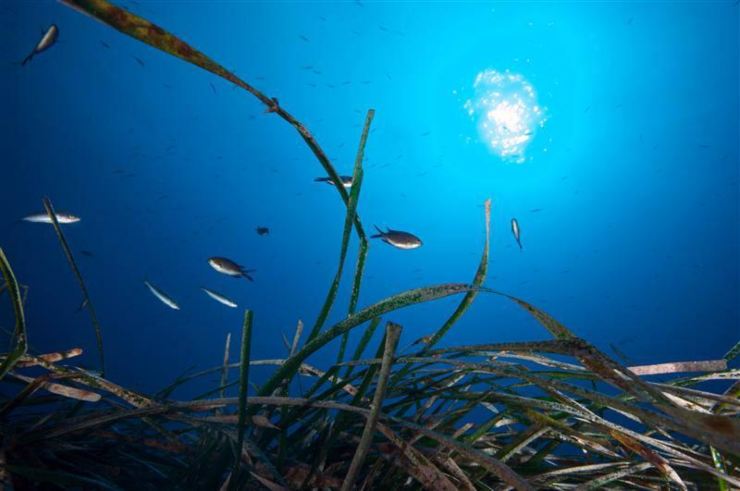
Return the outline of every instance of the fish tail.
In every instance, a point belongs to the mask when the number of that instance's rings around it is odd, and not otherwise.
[[[385,236],[385,233],[376,225],[374,225],[375,228],[378,232],[378,234],[371,235],[370,238],[381,238]]]
[[[316,182],[326,182],[330,179],[326,177],[317,177],[313,180]]]
[[[25,66],[33,57],[35,55],[35,51],[32,52],[22,60],[21,65],[21,66]]]

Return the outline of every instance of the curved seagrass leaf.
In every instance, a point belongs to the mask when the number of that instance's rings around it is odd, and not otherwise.
[[[544,311],[521,299],[504,293],[492,291],[494,293],[505,297],[516,303],[530,314],[537,320],[557,339],[575,339],[576,337],[571,331]]]
[[[27,352],[27,336],[24,311],[18,283],[8,260],[2,248],[0,248],[0,268],[13,306],[15,318],[15,327],[12,340],[13,346],[0,367],[0,380],[2,380],[5,376],[14,366]]]
[[[735,344],[733,348],[725,354],[723,358],[728,362],[730,362],[734,360],[739,354],[740,356],[740,341]]]
[[[358,254],[353,281],[348,311],[349,315],[353,314],[356,310],[361,284],[368,247],[367,237],[361,227],[357,229],[359,240],[359,245]],[[365,146],[369,132],[369,126],[371,121],[374,116],[374,110],[370,109],[366,117],[366,123],[362,133],[359,147],[356,156],[354,173],[353,178],[353,184],[361,180],[363,176],[361,164],[364,159]],[[356,215],[356,221],[360,223],[359,217]]]
[[[92,301],[90,300],[87,288],[81,273],[74,259],[73,255],[59,224],[57,219],[57,215],[49,198],[43,198],[43,205],[46,211],[60,243],[71,269],[77,280],[84,298],[83,304],[87,307],[95,333],[99,357],[99,368],[102,376],[104,376],[105,370],[103,342],[101,328]]]
[[[38,381],[40,381],[40,387],[44,388],[47,391],[60,396],[88,402],[98,402],[101,398],[100,394],[56,383],[48,382],[46,377],[40,377],[34,378],[11,372],[10,375],[18,379],[26,382],[30,384],[34,384]]]
[[[307,342],[309,342],[316,337],[325,322],[328,315],[335,300],[342,275],[346,258],[352,226],[356,218],[356,211],[359,198],[363,175],[362,162],[364,155],[364,150],[370,127],[374,114],[374,110],[370,109],[367,114],[353,173],[353,178],[349,200],[347,204],[338,264],[336,273],[328,292],[321,310],[316,321],[309,334]],[[362,239],[366,240],[363,235]]]
[[[663,411],[673,417],[674,423],[682,425],[686,433],[703,441],[714,441],[717,446],[732,452],[740,453],[740,422],[732,418],[714,415],[708,415],[685,409],[679,406],[660,391],[641,380],[638,376],[585,341],[576,337],[564,326],[540,309],[522,300],[507,294],[491,291],[499,295],[505,296],[521,306],[533,316],[557,338],[567,340],[572,343],[572,355],[576,357],[590,370],[598,375],[602,380],[615,386],[644,402],[651,402]]]
[[[618,441],[622,446],[639,455],[649,462],[663,474],[680,488],[685,491],[687,490],[685,483],[665,459],[633,438],[614,430],[610,431],[610,433],[614,439]]]
[[[473,289],[466,293],[462,300],[454,312],[438,330],[425,341],[425,346],[422,353],[433,347],[452,327],[465,312],[473,302],[486,277],[487,272],[490,241],[490,222],[491,200],[487,199],[484,204],[485,216],[485,243],[481,259],[473,281]],[[392,384],[406,376],[411,367],[407,366],[402,368],[399,372],[394,375],[392,379]]]
[[[422,426],[418,425],[396,418],[390,418],[404,426],[415,430],[434,440],[442,446],[455,451],[466,458],[473,461],[490,472],[496,475],[503,481],[518,490],[530,490],[534,489],[530,484],[515,472],[507,465],[500,461],[487,455],[479,450],[470,445],[451,438],[448,436]]]
[[[398,458],[391,459],[393,464],[402,468],[411,476],[412,476],[427,489],[431,489],[441,491],[453,491],[457,489],[447,476],[442,472],[420,451],[403,439],[387,426],[383,424],[378,424],[378,430],[396,446],[401,453]]]
[[[259,392],[263,396],[270,395],[275,388],[285,379],[291,379],[298,370],[302,362],[309,356],[320,349],[335,338],[365,322],[379,316],[409,306],[434,300],[461,293],[465,293],[474,289],[470,285],[462,284],[444,284],[435,286],[415,289],[406,291],[380,301],[363,309],[339,322],[322,333],[312,341],[305,344],[302,349],[286,360],[285,364],[272,375]]]
[[[142,42],[212,73],[249,92],[267,107],[267,112],[275,114],[293,126],[321,164],[325,171],[332,180],[344,203],[348,204],[349,196],[327,156],[313,136],[304,125],[279,105],[276,99],[269,97],[259,90],[244,81],[204,54],[161,27],[122,8],[116,6],[105,0],[60,0],[61,3]],[[364,231],[360,222],[357,218],[354,224],[359,236],[364,236]]]
[[[48,362],[37,357],[29,356],[29,359],[38,365],[58,375],[66,377],[74,378],[76,382],[94,388],[104,390],[119,397],[135,407],[144,407],[153,405],[154,401],[148,397],[124,388],[92,373],[81,369],[73,369],[64,367]]]
[[[487,199],[484,204],[485,216],[485,243],[481,259],[472,284],[476,289],[466,293],[461,302],[453,313],[447,320],[432,336],[426,343],[425,350],[431,348],[446,334],[465,312],[473,302],[478,293],[477,288],[482,285],[485,280],[488,268],[489,253],[490,245],[490,226],[491,200]]]
[[[617,471],[608,473],[595,479],[591,480],[580,485],[576,490],[579,491],[585,491],[595,489],[603,489],[608,484],[622,478],[642,471],[652,467],[652,464],[648,462],[644,462],[623,468]]]

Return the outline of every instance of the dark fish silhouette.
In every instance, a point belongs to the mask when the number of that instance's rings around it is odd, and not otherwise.
[[[388,244],[400,249],[404,249],[408,250],[417,248],[423,245],[422,240],[410,233],[402,231],[393,230],[388,228],[386,232],[383,232],[379,227],[375,226],[375,227],[379,234],[372,235],[371,238],[379,238]]]
[[[263,227],[261,226],[256,228],[256,233],[261,236],[268,235],[270,231],[268,227]]]
[[[23,60],[21,64],[24,65],[28,63],[35,55],[44,51],[52,46],[55,42],[58,37],[59,29],[55,24],[52,24],[47,30],[34,48],[28,56]]]
[[[252,269],[247,269],[244,267],[227,258],[221,257],[212,257],[208,259],[209,265],[214,269],[223,274],[234,277],[243,277],[250,281],[254,281],[250,273],[257,271]]]
[[[348,188],[352,187],[353,180],[353,176],[340,175],[339,177],[343,187]],[[330,185],[334,185],[333,179],[329,177],[318,177],[313,180],[316,182],[324,182]]]

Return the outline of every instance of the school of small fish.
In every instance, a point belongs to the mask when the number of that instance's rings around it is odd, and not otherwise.
[[[377,234],[369,236],[373,239],[380,239],[385,243],[402,250],[410,250],[420,248],[423,244],[422,240],[412,233],[388,228],[384,231],[376,225]],[[244,278],[251,282],[255,281],[252,275],[256,270],[247,268],[225,257],[213,256],[208,259],[208,264],[218,273],[235,278]],[[22,61],[20,65],[26,65],[36,55],[47,50],[54,45],[59,35],[59,28],[53,23],[43,34],[33,49]],[[154,297],[173,310],[180,310],[180,306],[171,296],[145,279],[144,284]],[[201,287],[202,291],[212,299],[221,304],[230,308],[235,308],[239,305],[227,296],[205,287]],[[53,224],[50,214],[45,213],[38,213],[24,216],[21,220],[33,223]],[[73,224],[82,220],[78,216],[64,212],[56,212],[55,217],[58,224],[63,225]],[[522,249],[520,226],[516,218],[511,218],[511,225],[512,234],[521,251]],[[352,188],[354,176],[338,175],[341,185],[348,190]],[[321,182],[333,186],[335,183],[333,178],[323,176],[314,178],[314,182]],[[277,98],[272,98],[272,102],[265,112],[275,112],[279,110],[279,102]],[[268,235],[270,231],[268,227],[260,226],[255,229],[258,235],[263,236]],[[134,57],[139,65],[146,66],[141,59]],[[85,256],[92,257],[92,253],[88,251],[81,251]],[[310,64],[301,68],[316,71]],[[301,34],[300,39],[306,42],[311,41]],[[104,48],[110,48],[107,44],[101,41]],[[84,301],[77,311],[85,307]],[[535,209],[530,212],[537,212],[541,209]],[[388,30],[381,26],[381,30]],[[211,83],[211,89],[215,90]],[[428,132],[422,135],[426,136]]]

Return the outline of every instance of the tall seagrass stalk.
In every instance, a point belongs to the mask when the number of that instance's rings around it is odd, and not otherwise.
[[[0,380],[3,380],[5,376],[26,353],[28,348],[25,316],[18,282],[3,249],[0,247],[0,270],[4,279],[14,311],[15,319],[15,327],[13,332],[11,349],[0,366]]]
[[[63,234],[60,226],[58,222],[54,208],[49,198],[43,198],[43,205],[51,221],[64,253],[69,264],[77,280],[83,295],[85,305],[90,316],[95,333],[99,357],[99,365],[101,376],[104,376],[105,370],[104,355],[102,333],[93,304],[91,300],[83,278],[77,266],[70,248]]]
[[[364,156],[364,151],[370,128],[374,115],[374,110],[370,109],[367,113],[360,141],[353,171],[353,178],[349,200],[347,204],[345,221],[343,231],[338,264],[336,273],[328,292],[323,306],[315,323],[308,336],[308,341],[313,340],[318,334],[326,319],[336,298],[337,293],[346,259],[352,226],[356,218],[356,211],[359,198],[363,175],[362,164]],[[360,273],[357,277],[361,277],[361,270]],[[357,289],[359,292],[359,283]],[[343,352],[342,348],[339,353]]]
[[[491,211],[491,199],[487,199],[484,204],[485,241],[481,259],[472,283],[476,288],[466,293],[455,311],[430,339],[426,342],[425,350],[431,348],[446,334],[468,309],[478,294],[478,287],[482,286],[485,280],[487,274],[489,258],[491,227],[490,223]]]
[[[367,452],[374,434],[381,410],[388,380],[393,363],[393,359],[395,352],[401,333],[401,326],[390,322],[386,326],[385,344],[380,372],[379,374],[375,393],[370,407],[371,413],[367,420],[359,443],[342,486],[341,491],[351,491],[358,474],[364,463]]]
[[[246,310],[245,312],[242,333],[240,356],[239,406],[238,409],[238,423],[236,452],[234,468],[235,471],[240,467],[242,451],[246,427],[248,382],[252,325],[252,319],[253,315],[251,310]]]

